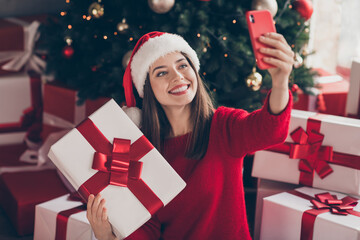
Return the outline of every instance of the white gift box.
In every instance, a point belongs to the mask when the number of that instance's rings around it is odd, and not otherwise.
[[[260,239],[269,240],[279,240],[300,239],[301,234],[302,220],[303,212],[312,208],[312,203],[306,199],[287,192],[283,192],[263,199],[264,201],[262,216]],[[347,216],[334,214],[330,212],[328,212],[317,215],[314,223],[313,234],[313,240],[337,240],[341,239],[352,240],[356,240],[360,239],[360,217],[349,214]],[[327,192],[324,190],[306,187],[295,189],[297,191],[313,197],[317,194]],[[346,196],[340,193],[330,192],[330,194],[335,194],[339,200],[340,199]],[[358,205],[352,210],[359,211],[360,209],[360,205]]]
[[[346,115],[353,116],[358,116],[360,117],[359,107],[360,101],[360,59],[354,59],[352,62],[351,68],[350,79],[350,84],[349,91],[347,96],[346,109]]]
[[[84,137],[77,128],[72,130],[50,148],[49,157],[69,181],[75,189],[79,189],[80,186],[99,171],[92,169],[93,158],[95,150]],[[116,235],[121,238],[125,238],[151,218],[151,214],[127,187],[121,187],[113,185],[109,185],[101,191],[102,197],[106,199],[106,205],[110,222]],[[186,184],[155,148],[154,148],[138,161],[143,163],[141,175],[141,178],[161,201],[165,205],[171,201],[185,186]],[[115,102],[111,100],[87,118],[93,122],[111,144],[114,138],[129,139],[133,143],[144,135]]]
[[[35,216],[34,239],[37,240],[42,240],[55,239],[57,228],[56,230],[56,226],[57,216],[59,212],[71,209],[83,205],[83,202],[77,201],[69,200],[69,194],[57,198],[37,205],[36,204],[35,211]],[[70,215],[67,221],[66,232],[66,240],[91,240],[95,238],[90,225],[87,219],[86,214],[86,209],[77,213]]]
[[[258,179],[257,185],[256,206],[255,216],[254,233],[254,240],[259,240],[260,238],[261,220],[262,216],[263,200],[266,197],[272,196],[272,195],[297,188],[299,186],[295,185],[281,182],[279,182],[263,179]]]
[[[21,129],[21,123],[24,112],[32,107],[32,95],[31,80],[29,76],[25,74],[21,73],[20,74],[16,74],[1,76],[0,81],[0,128],[6,129],[7,126],[14,126],[18,125],[18,129],[13,131],[4,131],[4,130],[0,132],[0,145],[15,144],[23,142],[26,134],[26,129]]]
[[[296,110],[292,110],[289,133],[285,143],[294,143],[290,135],[295,130],[300,127],[306,130],[309,118],[321,119],[321,123],[319,132],[324,135],[322,146],[333,146],[334,159],[337,154],[348,154],[352,156],[350,163],[359,166],[360,146],[360,120],[330,115],[319,114],[311,112]],[[251,176],[272,180],[295,184],[299,184],[300,175],[299,166],[300,159],[290,159],[289,154],[276,152],[268,150],[255,152],[254,162]],[[360,195],[360,172],[359,168],[354,168],[338,165],[340,164],[328,163],[334,172],[322,178],[315,172],[313,179],[312,186],[324,189],[332,190],[355,195]]]

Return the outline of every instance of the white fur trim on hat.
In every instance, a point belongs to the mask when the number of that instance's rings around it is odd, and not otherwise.
[[[136,125],[136,126],[140,128],[141,126],[142,111],[139,108],[135,107],[131,107],[123,106],[122,109],[127,115]]]
[[[184,39],[180,36],[175,34],[165,33],[165,34],[148,39],[138,50],[133,57],[131,64],[131,75],[135,86],[137,90],[140,97],[143,98],[145,81],[148,72],[151,65],[159,58],[169,53],[178,51],[186,53],[194,65],[195,69],[199,72],[200,63],[196,53]]]

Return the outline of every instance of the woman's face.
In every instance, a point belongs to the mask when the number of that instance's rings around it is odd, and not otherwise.
[[[172,52],[158,59],[150,66],[149,75],[150,83],[155,96],[158,101],[164,108],[185,106],[192,102],[195,96],[197,88],[197,80],[195,72],[185,57],[179,52]]]

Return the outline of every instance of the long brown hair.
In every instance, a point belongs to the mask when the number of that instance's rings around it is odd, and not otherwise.
[[[186,54],[181,52],[184,56],[194,71],[195,71],[198,85],[195,96],[191,104],[191,115],[190,117],[193,124],[193,129],[190,135],[190,139],[187,143],[185,157],[191,159],[202,159],[206,153],[208,145],[210,131],[210,127],[213,114],[213,103],[199,74]],[[165,138],[169,136],[171,130],[171,126],[164,111],[154,94],[150,84],[149,75],[147,75],[144,88],[144,96],[142,106],[142,131],[144,134],[157,149],[161,151],[162,144]]]

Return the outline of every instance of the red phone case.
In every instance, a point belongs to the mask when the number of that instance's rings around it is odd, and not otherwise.
[[[251,41],[255,57],[257,65],[259,69],[267,69],[273,67],[272,65],[265,63],[262,59],[265,55],[258,50],[262,47],[267,47],[258,40],[260,36],[264,35],[265,33],[272,32],[276,32],[275,26],[273,20],[271,13],[267,10],[255,10],[246,12],[246,18],[250,36]]]

